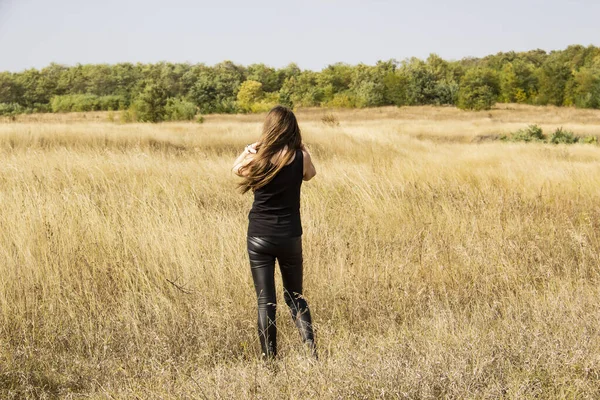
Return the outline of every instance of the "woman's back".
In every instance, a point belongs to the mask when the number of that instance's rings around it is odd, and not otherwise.
[[[254,202],[248,216],[249,220],[248,236],[261,236],[294,237],[302,235],[302,231],[300,215],[300,191],[303,178],[303,152],[297,148],[293,161],[289,164],[284,166],[270,182],[254,191]]]

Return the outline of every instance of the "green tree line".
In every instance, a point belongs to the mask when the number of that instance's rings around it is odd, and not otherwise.
[[[456,61],[447,61],[432,53],[426,60],[417,59],[379,61],[375,65],[335,63],[320,71],[302,70],[294,63],[279,69],[260,64],[244,66],[227,61],[214,65],[178,63],[135,64],[131,63],[65,66],[54,63],[40,70],[30,69],[15,73],[0,71],[0,115],[30,112],[56,112],[110,110],[126,110],[138,120],[155,121],[193,118],[196,113],[218,113],[261,112],[278,103],[294,107],[373,107],[389,105],[455,105],[461,108],[479,110],[491,108],[496,102],[512,102],[541,105],[572,106],[586,108],[600,108],[600,47],[573,45],[564,50],[547,52],[542,50],[500,53],[480,58],[466,58]]]

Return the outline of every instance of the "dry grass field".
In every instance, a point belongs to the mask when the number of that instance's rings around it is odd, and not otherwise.
[[[342,111],[300,110],[297,114],[319,174],[302,188],[306,296],[312,309],[321,360],[312,363],[301,351],[300,341],[283,302],[280,283],[278,317],[280,357],[272,366],[257,362],[258,344],[255,323],[255,298],[245,246],[245,232],[252,195],[238,195],[230,168],[238,152],[258,136],[263,115],[207,116],[204,123],[124,124],[109,121],[106,113],[23,116],[0,124],[0,399],[40,398],[151,399],[305,399],[387,398],[392,399],[600,399],[600,147],[595,145],[559,145],[498,142],[489,138],[537,123],[547,130],[562,126],[579,134],[600,135],[600,111],[503,105],[489,112],[471,113],[449,108],[416,107]],[[320,118],[330,112],[340,121],[338,126],[325,125]]]

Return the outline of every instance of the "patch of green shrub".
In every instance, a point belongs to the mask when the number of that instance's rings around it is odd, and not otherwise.
[[[473,110],[478,111],[491,109],[495,103],[498,95],[498,80],[496,72],[492,70],[484,68],[476,68],[468,70],[461,80],[460,88],[458,92],[458,107],[465,110]]]
[[[104,111],[118,110],[126,108],[127,104],[126,100],[123,96],[117,95],[107,95],[105,96],[98,96],[98,106],[99,110]]]
[[[583,139],[583,143],[588,144],[598,144],[598,138],[595,136],[588,136],[584,138]]]
[[[278,104],[279,94],[277,93],[264,93],[264,94],[261,100],[255,103],[251,107],[251,113],[258,113],[267,112],[271,109]]]
[[[121,111],[121,112],[119,116],[121,124],[122,123],[129,123],[138,121],[138,116],[137,107],[135,103],[128,108],[128,109]]]
[[[352,108],[356,107],[356,97],[350,93],[346,92],[344,93],[336,93],[330,101],[324,105],[328,107],[343,108]]]
[[[572,144],[577,143],[594,144],[598,144],[598,138],[595,136],[588,136],[584,138],[577,136],[572,132],[561,127],[556,129],[550,137],[544,135],[542,128],[537,125],[529,125],[528,127],[506,135],[502,135],[498,138],[503,141],[520,142],[540,142],[556,144]]]
[[[0,103],[0,116],[11,116],[24,113],[26,112],[26,109],[19,104],[17,103]]]
[[[137,120],[141,122],[151,122],[155,123],[165,120],[165,109],[167,102],[166,92],[162,86],[154,83],[148,83],[144,89],[135,100],[133,105],[137,112]]]
[[[241,84],[240,89],[237,95],[237,104],[239,109],[244,112],[257,113],[266,112],[278,104],[280,97],[280,92],[263,92],[261,83],[256,81],[248,80]]]
[[[550,143],[557,144],[571,144],[579,142],[579,137],[575,136],[573,132],[565,130],[561,127],[555,130],[550,139]]]
[[[184,100],[180,98],[168,98],[165,107],[165,111],[164,120],[169,121],[188,121],[193,120],[197,112],[197,107],[192,103],[188,101]]]
[[[501,140],[517,142],[538,142],[545,141],[546,137],[543,133],[542,128],[535,124],[533,125],[529,125],[527,128],[521,129],[517,131],[501,137]]]
[[[262,83],[252,80],[247,80],[241,84],[239,90],[237,94],[237,101],[240,109],[245,112],[251,112],[254,104],[262,100],[264,93],[263,95]]]
[[[99,96],[92,94],[76,94],[70,95],[53,96],[50,102],[50,107],[52,112],[76,112],[99,111],[104,111],[124,108],[126,105],[126,101],[123,96],[115,95]]]

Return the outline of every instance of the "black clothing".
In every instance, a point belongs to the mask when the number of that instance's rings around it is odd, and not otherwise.
[[[264,186],[255,190],[252,208],[249,213],[248,236],[289,237],[302,236],[302,230],[300,214],[300,190],[303,179],[303,152],[297,148],[294,160],[289,164],[283,167],[271,181]]]
[[[307,345],[312,353],[316,358],[316,351],[314,343],[314,336],[310,312],[306,301],[302,296],[303,264],[301,236],[290,238],[247,236],[247,246],[253,279],[258,301],[258,331],[263,357],[273,357],[277,354],[276,337],[276,299],[274,275],[275,265],[275,259],[279,263],[284,289],[284,299],[290,309],[292,318],[299,330],[302,339]]]
[[[303,179],[303,152],[298,149],[292,162],[282,168],[268,184],[254,191],[254,202],[248,217],[247,249],[258,303],[258,331],[263,356],[270,358],[277,354],[276,335],[276,299],[274,275],[276,259],[279,264],[283,282],[285,303],[289,306],[293,320],[298,328],[303,341],[307,344],[312,353],[316,357],[311,317],[306,300],[302,296],[303,270],[302,243],[302,230],[300,214],[300,190]]]

